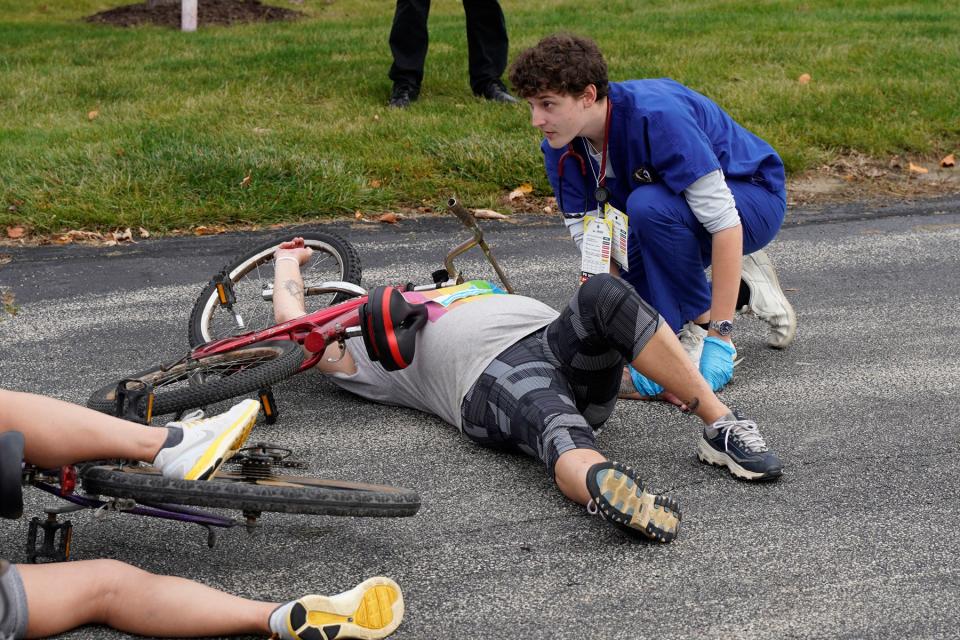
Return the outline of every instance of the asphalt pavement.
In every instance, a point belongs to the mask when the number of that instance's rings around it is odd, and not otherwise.
[[[310,592],[338,592],[376,573],[391,576],[403,586],[408,611],[395,638],[946,638],[960,635],[960,354],[955,337],[960,333],[960,202],[945,200],[879,210],[864,205],[796,211],[768,251],[800,319],[796,342],[782,353],[765,347],[765,325],[752,317],[738,321],[736,345],[745,359],[721,399],[755,419],[787,467],[781,481],[765,484],[744,483],[695,459],[698,420],[664,404],[621,402],[598,442],[607,455],[640,468],[644,477],[682,502],[684,517],[680,535],[672,544],[633,543],[561,496],[540,464],[526,458],[483,450],[437,419],[409,410],[367,404],[309,373],[275,388],[283,416],[276,425],[257,425],[254,437],[288,445],[320,476],[401,485],[419,490],[424,505],[414,518],[386,519],[267,515],[259,531],[228,530],[210,550],[205,530],[181,524],[119,515],[72,514],[74,559],[116,558],[155,572],[181,575],[249,597],[283,600]],[[187,315],[201,287],[223,264],[272,233],[157,239],[116,247],[0,248],[13,261],[0,268],[0,285],[12,287],[21,310],[0,322],[0,387],[46,394],[81,404],[95,387],[187,349]],[[483,224],[491,244],[519,291],[559,308],[575,290],[576,252],[558,220],[532,216]],[[319,225],[351,239],[364,262],[364,285],[425,280],[464,233],[451,218],[419,218],[391,226],[347,222]],[[0,522],[0,556],[23,562],[27,519]],[[101,628],[89,627],[64,635],[70,639],[124,637]],[[30,491],[26,513],[36,516],[55,499]],[[476,257],[465,262],[468,276],[491,276]]]

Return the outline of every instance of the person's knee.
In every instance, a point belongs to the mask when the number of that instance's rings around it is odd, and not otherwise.
[[[577,295],[577,305],[580,317],[596,317],[601,318],[605,317],[607,312],[615,312],[626,298],[637,295],[630,284],[621,279],[610,274],[603,273],[592,276],[579,289]]]
[[[144,580],[149,574],[147,572],[120,561],[108,559],[90,560],[84,569],[89,581],[87,585],[91,588],[90,599],[96,621],[103,623],[109,620],[116,607],[120,594],[129,590],[131,585]]]

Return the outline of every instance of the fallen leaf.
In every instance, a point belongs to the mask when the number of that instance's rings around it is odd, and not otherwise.
[[[553,212],[553,208],[550,206],[545,206],[543,209],[544,213],[550,214]]]
[[[381,186],[381,181],[378,179],[374,179],[369,182],[369,186],[372,188],[380,188]]]
[[[363,215],[360,210],[356,210],[354,214],[354,218],[358,220],[362,220],[363,219]]]
[[[8,254],[0,254],[0,266],[2,266],[11,262],[12,260],[12,256]]]
[[[507,219],[508,216],[490,209],[474,209],[470,210],[477,219]]]
[[[126,228],[125,230],[118,230],[111,233],[112,238],[117,242],[133,242],[133,237],[132,232],[130,228]]]
[[[193,232],[195,236],[199,236],[214,235],[222,233],[226,231],[225,227],[218,225],[206,226],[202,225],[194,228]]]
[[[798,84],[805,85],[810,83],[812,79],[811,75],[807,73],[803,73],[797,78]]]
[[[77,230],[71,230],[64,234],[73,240],[98,241],[104,240],[102,234],[96,232]]]
[[[6,232],[8,239],[18,239],[23,237],[26,233],[25,229],[21,226],[15,226],[11,227],[7,227]]]
[[[946,168],[955,166],[955,157],[953,153],[951,153],[944,157],[940,162],[940,166]]]
[[[910,173],[923,174],[928,173],[928,169],[910,162],[908,166],[908,170]]]
[[[16,315],[18,311],[18,308],[15,303],[15,297],[12,291],[3,288],[0,292],[0,303],[6,312],[11,315]]]
[[[392,224],[396,224],[399,220],[399,216],[395,213],[386,213],[379,216],[378,221],[382,223]]]
[[[251,175],[249,174],[244,177],[240,183],[240,187],[246,187],[251,183],[252,179]]]
[[[523,183],[512,191],[510,193],[507,200],[512,201],[518,198],[521,198],[533,191],[532,185],[528,183]]]
[[[91,121],[95,119],[99,116],[99,111],[97,110],[92,110],[88,112],[87,116],[89,121]]]
[[[60,234],[52,236],[51,241],[53,244],[60,245],[64,245],[73,243],[73,238],[67,234]]]
[[[142,238],[148,238],[151,236],[150,235],[149,231],[145,228],[141,226],[138,231],[139,231],[139,237]]]
[[[373,117],[374,121],[378,121],[380,120],[380,116],[377,114],[376,113]]]

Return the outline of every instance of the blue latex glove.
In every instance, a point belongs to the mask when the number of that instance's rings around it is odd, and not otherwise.
[[[714,391],[719,391],[731,380],[734,369],[733,363],[736,356],[736,350],[733,345],[713,336],[709,336],[704,339],[704,344],[699,366],[699,371]]]
[[[658,395],[663,391],[663,387],[646,377],[640,373],[630,365],[627,366],[635,389],[641,396],[648,397],[654,397]]]

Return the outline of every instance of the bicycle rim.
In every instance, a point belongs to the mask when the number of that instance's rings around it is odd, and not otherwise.
[[[264,290],[272,289],[275,274],[273,255],[280,241],[272,241],[253,250],[224,269],[232,282],[236,300],[231,310],[220,305],[215,288],[211,285],[207,286],[196,303],[190,319],[190,341],[192,346],[244,332],[265,329],[275,324],[272,301],[264,298]],[[343,281],[359,284],[361,275],[360,259],[355,249],[345,240],[334,234],[324,233],[303,234],[305,242],[314,252],[309,263],[301,266],[300,271],[306,288],[328,282]],[[330,306],[347,298],[344,294],[327,293],[305,297],[307,312]]]

